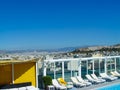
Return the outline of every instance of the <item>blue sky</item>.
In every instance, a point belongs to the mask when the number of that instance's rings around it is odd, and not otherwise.
[[[110,45],[120,43],[120,1],[118,0],[1,0],[0,3],[0,49],[13,49],[32,48],[49,49],[54,48],[69,47],[74,46],[95,45]]]

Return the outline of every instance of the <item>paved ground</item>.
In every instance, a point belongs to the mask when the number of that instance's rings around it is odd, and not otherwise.
[[[103,87],[109,85],[120,83],[120,79],[117,80],[109,82],[101,83],[102,84],[93,85],[86,87],[81,88],[77,88],[73,87],[72,89],[69,90],[97,90],[97,88]],[[45,89],[41,89],[39,90],[43,90]]]
[[[109,85],[120,83],[120,79],[110,82],[106,82],[101,84],[93,85],[87,87],[79,88],[74,88],[70,90],[96,90],[97,88]]]

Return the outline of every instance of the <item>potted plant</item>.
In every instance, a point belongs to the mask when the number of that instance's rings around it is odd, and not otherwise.
[[[47,90],[48,85],[52,85],[52,80],[51,76],[43,76],[42,78],[45,86],[45,90]]]

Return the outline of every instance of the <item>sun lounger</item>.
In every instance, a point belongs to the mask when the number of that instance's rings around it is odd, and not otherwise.
[[[97,84],[102,82],[100,80],[96,80],[91,77],[90,75],[86,75],[86,78],[91,82],[94,84]]]
[[[39,88],[35,88],[34,86],[29,86],[25,87],[28,88],[24,90],[39,90]],[[21,90],[23,90],[22,88]],[[19,88],[19,90],[20,90],[20,89]]]
[[[73,88],[73,86],[72,82],[70,83],[71,82],[66,82],[63,78],[59,78],[57,79],[59,83],[63,86],[67,87],[67,89],[69,89]]]
[[[112,72],[109,72],[114,76],[116,76],[116,73]]]
[[[119,74],[117,71],[114,71],[115,74],[120,76],[120,72]]]
[[[75,77],[77,78],[79,82],[86,84],[86,86],[88,86],[92,85],[92,83],[84,80],[79,76]]]
[[[117,77],[109,76],[105,73],[100,73],[100,75],[102,78],[107,80],[108,81],[112,81],[117,79]]]
[[[68,89],[64,86],[60,85],[56,79],[53,79],[52,82],[55,88],[58,90],[60,89],[61,90],[66,90]]]
[[[108,76],[114,79],[115,80],[116,80],[118,79],[119,78],[111,75],[107,75],[105,72],[104,75]]]
[[[71,81],[72,81],[74,86],[79,87],[83,87],[87,85],[83,83],[81,83],[76,79],[78,78],[72,77],[71,76]]]
[[[117,74],[115,70],[114,72],[111,72],[112,75],[116,77],[120,78],[120,74],[117,72]]]
[[[120,75],[114,72],[109,72],[114,76],[120,78]]]
[[[102,77],[98,77],[94,74],[91,74],[92,78],[96,80],[100,80],[102,82],[106,82],[106,80],[101,78]]]

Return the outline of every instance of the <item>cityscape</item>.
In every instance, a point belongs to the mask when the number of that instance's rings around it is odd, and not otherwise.
[[[1,50],[0,53],[0,58],[11,58],[13,59],[24,60],[38,58],[50,59],[54,59],[69,58],[78,58],[89,57],[98,56],[96,55],[101,56],[119,56],[120,54],[120,44],[114,44],[116,45],[106,46],[93,46],[79,47],[81,48],[77,47],[65,48],[50,50],[40,50],[35,49],[31,50],[33,49],[23,50]]]
[[[118,0],[1,0],[0,3],[0,90],[120,90],[120,11],[120,1]]]

